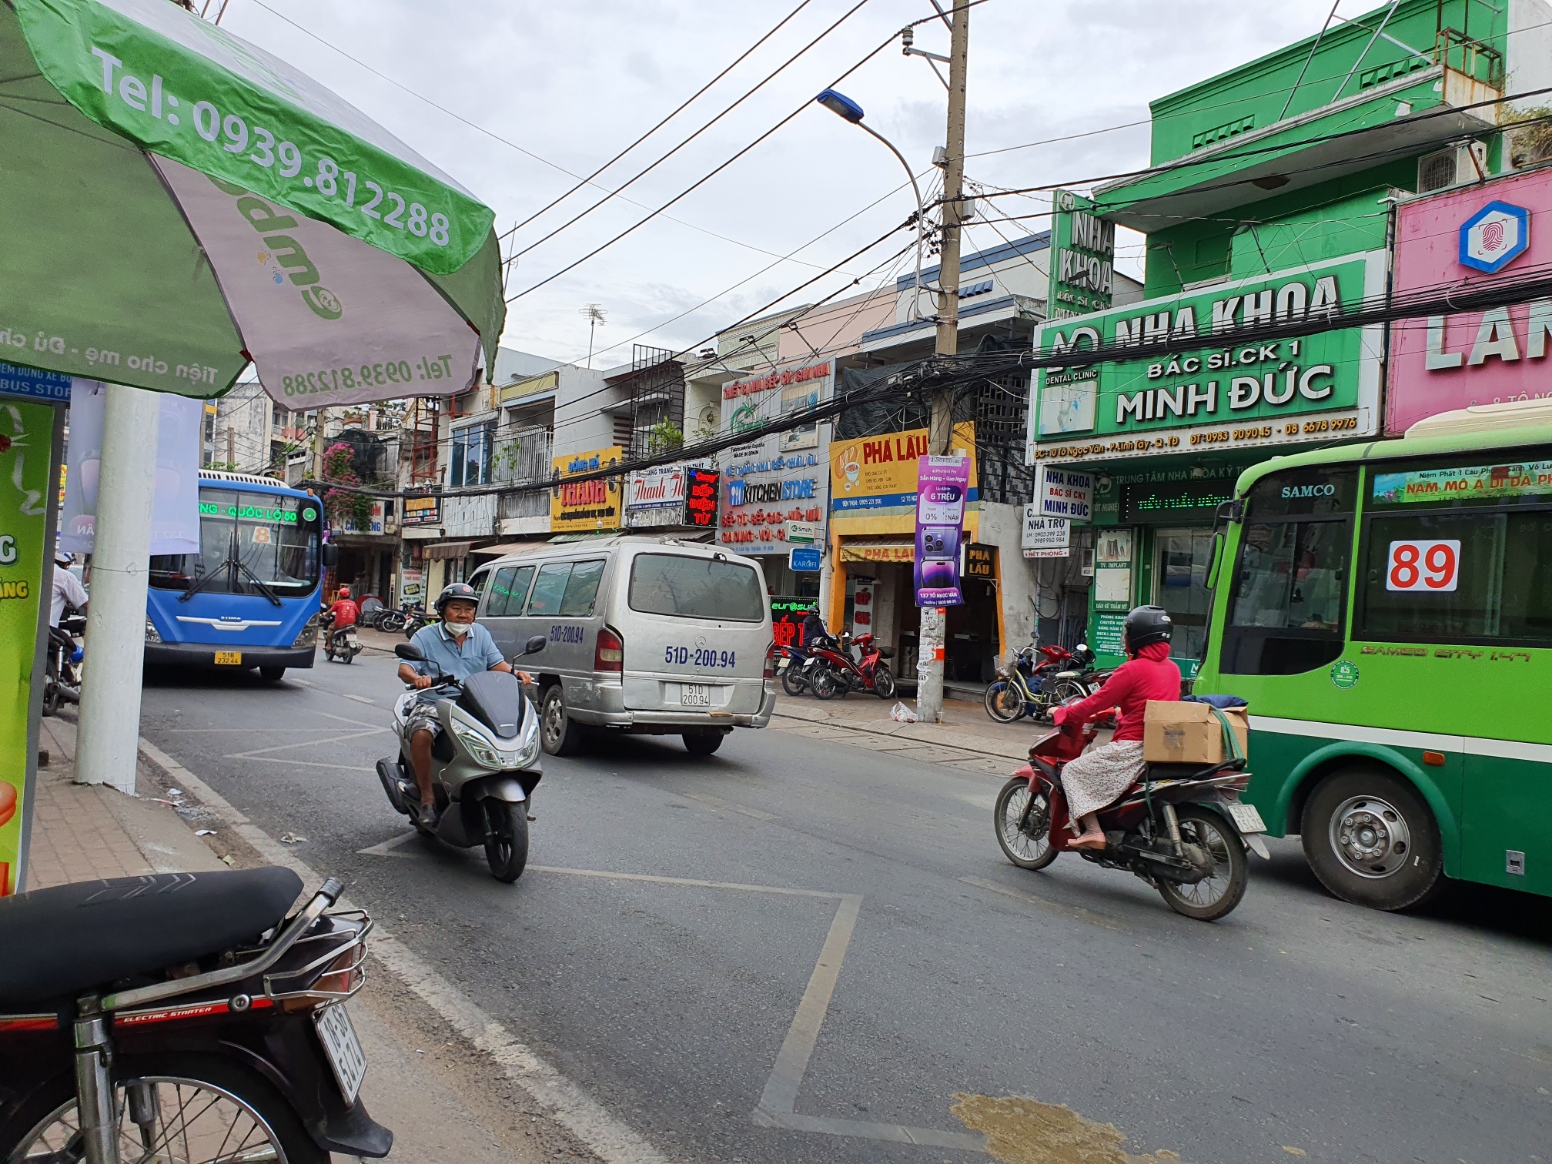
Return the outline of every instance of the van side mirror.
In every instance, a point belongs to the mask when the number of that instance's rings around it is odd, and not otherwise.
[[[543,635],[536,635],[529,638],[526,642],[522,655],[530,655],[543,650],[547,644],[547,638]]]
[[[425,656],[420,648],[411,643],[396,644],[395,651],[396,656],[404,660],[414,662],[420,662],[425,660]]]
[[[331,542],[322,546],[321,561],[325,569],[333,569],[337,567],[339,559],[339,547]]]

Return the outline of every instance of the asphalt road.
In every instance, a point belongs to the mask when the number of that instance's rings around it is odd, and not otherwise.
[[[531,868],[514,887],[490,879],[481,855],[410,842],[381,848],[409,831],[383,797],[372,763],[395,749],[385,725],[398,690],[390,658],[366,653],[349,667],[326,663],[272,686],[250,675],[150,675],[144,697],[143,734],[209,783],[276,839],[289,833],[311,867],[347,878],[350,893],[497,1019],[675,1161],[982,1161],[950,1107],[993,1135],[994,1157],[1011,1161],[1399,1161],[1552,1161],[1552,901],[1460,886],[1419,916],[1380,915],[1329,899],[1306,871],[1295,842],[1273,842],[1273,861],[1255,863],[1244,904],[1212,926],[1175,916],[1142,881],[1065,856],[1041,874],[1012,868],[996,848],[989,811],[1001,778],[793,730],[737,731],[714,758],[690,758],[675,738],[617,738],[547,766],[533,808]]]

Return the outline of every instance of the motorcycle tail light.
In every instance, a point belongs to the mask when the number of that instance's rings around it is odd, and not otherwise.
[[[599,630],[596,641],[594,670],[604,672],[621,672],[623,668],[623,640],[619,633],[605,625]]]
[[[764,668],[764,678],[769,679],[775,678],[776,674],[776,662],[778,654],[778,648],[773,640],[766,653]]]

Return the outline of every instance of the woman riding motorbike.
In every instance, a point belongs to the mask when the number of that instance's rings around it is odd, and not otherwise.
[[[1167,612],[1156,606],[1139,606],[1124,619],[1123,646],[1130,660],[1117,669],[1098,691],[1086,699],[1055,709],[1053,723],[1079,725],[1119,707],[1120,717],[1111,742],[1067,762],[1061,774],[1074,833],[1079,834],[1070,847],[1085,849],[1105,849],[1107,841],[1097,822],[1096,812],[1113,802],[1143,773],[1143,724],[1147,701],[1179,701],[1181,693],[1181,673],[1168,656],[1173,624]]]

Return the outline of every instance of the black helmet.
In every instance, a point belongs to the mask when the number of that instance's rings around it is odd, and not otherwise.
[[[1134,655],[1143,647],[1160,642],[1169,642],[1172,637],[1172,621],[1167,611],[1157,606],[1148,605],[1134,608],[1126,617],[1123,630],[1124,648],[1129,655]]]
[[[447,603],[454,600],[466,601],[477,606],[479,599],[478,593],[467,583],[455,582],[448,585],[443,589],[434,603],[434,607],[439,617],[443,616],[444,608]]]

